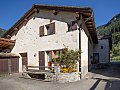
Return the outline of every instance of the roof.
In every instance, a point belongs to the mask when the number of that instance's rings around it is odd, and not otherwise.
[[[0,58],[18,58],[19,56],[13,53],[0,53]]]
[[[2,38],[0,38],[0,48],[7,48],[11,46],[14,46],[15,45],[15,41],[13,40]]]
[[[3,36],[4,38],[8,36],[7,35],[11,34],[13,31],[19,29],[18,27],[34,13],[37,12],[39,12],[39,10],[48,10],[61,11],[72,12],[77,13],[83,17],[84,21],[87,21],[85,23],[89,32],[94,43],[98,43],[98,41],[96,31],[95,25],[93,12],[92,8],[88,7],[81,7],[67,6],[54,6],[50,5],[52,6],[48,5],[42,5],[37,4],[33,5],[31,9],[30,9],[25,13],[23,17],[22,17],[8,30]],[[87,20],[90,16],[91,18],[88,20]]]

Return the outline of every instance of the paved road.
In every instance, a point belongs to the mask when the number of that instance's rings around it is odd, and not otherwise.
[[[109,67],[105,69],[101,69],[92,71],[93,72],[88,73],[84,79],[77,82],[71,83],[62,83],[50,82],[46,82],[38,80],[30,79],[26,79],[22,78],[20,74],[16,74],[10,75],[9,76],[0,78],[0,90],[120,90],[120,63],[116,63],[112,62],[110,67]]]

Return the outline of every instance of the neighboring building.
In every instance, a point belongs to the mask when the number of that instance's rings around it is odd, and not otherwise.
[[[87,7],[81,8],[83,7],[72,7],[58,6],[38,5],[33,5],[33,7],[14,25],[4,34],[3,38],[8,38],[12,40],[16,40],[15,46],[11,49],[11,53],[14,53],[20,56],[19,61],[19,72],[22,72],[22,69],[23,65],[34,66],[50,66],[50,61],[51,63],[52,58],[57,57],[60,52],[61,54],[61,50],[65,48],[65,45],[68,49],[72,49],[74,50],[79,49],[82,51],[81,56],[81,61],[78,65],[78,72],[82,72],[82,77],[84,77],[91,68],[91,63],[93,59],[94,48],[93,46],[98,44],[98,40],[95,27],[93,12],[91,8]]]
[[[112,49],[112,40],[110,35],[106,35],[106,36],[99,37],[98,42],[100,43],[95,45],[94,43],[94,49],[93,58],[95,59],[92,59],[96,62],[101,63],[106,63],[104,64],[109,63],[110,63],[110,49]]]

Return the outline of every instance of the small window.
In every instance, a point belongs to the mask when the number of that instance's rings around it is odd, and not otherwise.
[[[77,25],[78,27],[77,21],[72,21],[72,25],[68,24],[67,23],[68,27],[68,31],[72,31],[77,30]]]
[[[99,53],[93,53],[93,60],[91,60],[91,64],[95,64],[99,63]]]
[[[39,31],[39,33],[40,37],[44,36],[44,26],[40,26]]]
[[[51,51],[47,51],[47,58],[48,62],[51,62],[52,60],[52,52]]]
[[[103,46],[101,46],[101,49],[103,49]]]
[[[64,52],[62,50],[54,50],[55,58],[57,58]]]
[[[50,23],[52,24],[45,25],[47,30],[47,35],[50,35],[55,34],[55,23]]]

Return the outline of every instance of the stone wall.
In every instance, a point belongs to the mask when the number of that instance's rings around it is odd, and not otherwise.
[[[74,82],[79,81],[81,76],[80,72],[73,72],[71,73],[62,73],[50,74],[46,74],[45,77],[47,81],[53,81],[61,83],[72,82]]]

